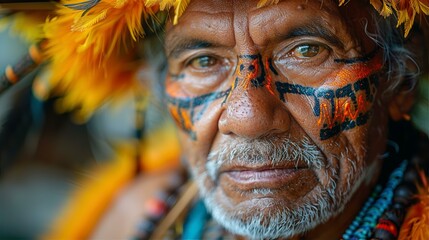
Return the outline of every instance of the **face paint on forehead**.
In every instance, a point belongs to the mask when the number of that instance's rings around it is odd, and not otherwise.
[[[287,94],[302,95],[311,97],[314,101],[313,110],[314,117],[318,117],[317,124],[321,127],[320,134],[320,140],[326,140],[344,131],[366,124],[371,114],[371,109],[379,83],[377,73],[382,67],[381,56],[374,51],[366,56],[358,58],[348,59],[336,59],[335,62],[340,63],[346,66],[339,71],[335,72],[332,76],[328,78],[325,86],[317,88],[304,86],[285,82],[275,82],[276,88],[280,95],[280,100],[286,103],[286,98]]]

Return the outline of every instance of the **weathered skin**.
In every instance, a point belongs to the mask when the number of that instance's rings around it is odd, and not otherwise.
[[[323,166],[319,169],[310,166],[298,159],[277,160],[273,165],[273,159],[264,159],[256,164],[246,164],[230,161],[221,165],[215,179],[207,177],[202,182],[203,192],[211,195],[218,206],[233,216],[243,219],[260,212],[268,215],[270,211],[278,211],[285,206],[292,209],[306,203],[315,204],[311,197],[327,188],[329,179],[333,179],[336,184],[333,198],[339,200],[337,208],[346,207],[339,216],[330,216],[329,221],[309,231],[306,236],[311,239],[337,239],[350,223],[374,184],[381,167],[379,156],[383,151],[386,141],[387,107],[391,99],[382,99],[381,94],[387,85],[382,73],[381,52],[365,34],[362,19],[371,19],[369,13],[370,5],[361,1],[352,1],[344,7],[338,7],[336,1],[287,0],[275,5],[257,9],[257,1],[202,1],[192,1],[177,25],[168,25],[165,45],[169,66],[169,72],[166,85],[169,107],[181,130],[181,136],[186,158],[197,178],[201,178],[207,171],[206,161],[210,153],[226,146],[232,146],[238,142],[255,139],[262,140],[287,138],[296,143],[306,137],[316,146],[322,157]],[[270,175],[276,168],[286,172],[294,170],[282,177]],[[271,190],[271,193],[252,192],[254,188]],[[373,26],[368,26],[368,31],[374,31]],[[261,177],[262,171],[269,176]]]

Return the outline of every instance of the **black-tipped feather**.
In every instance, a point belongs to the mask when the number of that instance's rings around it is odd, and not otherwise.
[[[83,11],[87,11],[89,10],[100,2],[102,0],[88,0],[83,2],[72,4],[66,4],[63,6],[76,10]]]

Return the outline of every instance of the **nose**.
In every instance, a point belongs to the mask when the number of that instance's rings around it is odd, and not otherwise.
[[[271,84],[271,76],[262,68],[249,67],[246,64],[240,63],[235,74],[235,83],[231,90],[230,94],[223,106],[223,111],[219,120],[219,131],[224,134],[231,135],[231,134],[250,139],[258,138],[272,134],[280,134],[288,131],[290,127],[291,117],[289,112],[283,102],[278,98],[267,84]],[[258,70],[257,74],[243,71],[243,69]]]

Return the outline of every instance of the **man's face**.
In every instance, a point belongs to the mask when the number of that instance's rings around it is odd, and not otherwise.
[[[384,82],[379,76],[382,66],[381,53],[364,33],[364,20],[371,21],[367,6],[359,5],[361,1],[351,1],[346,7],[338,7],[336,1],[287,0],[268,7],[257,8],[257,1],[198,1],[193,1],[175,26],[168,26],[165,44],[169,67],[166,85],[167,100],[171,113],[181,130],[181,136],[186,158],[197,182],[207,206],[215,218],[231,231],[248,236],[261,237],[292,236],[312,228],[341,211],[356,189],[371,184],[363,180],[370,174],[376,174],[380,162],[375,160],[382,149],[385,139],[385,111],[379,96]]]

